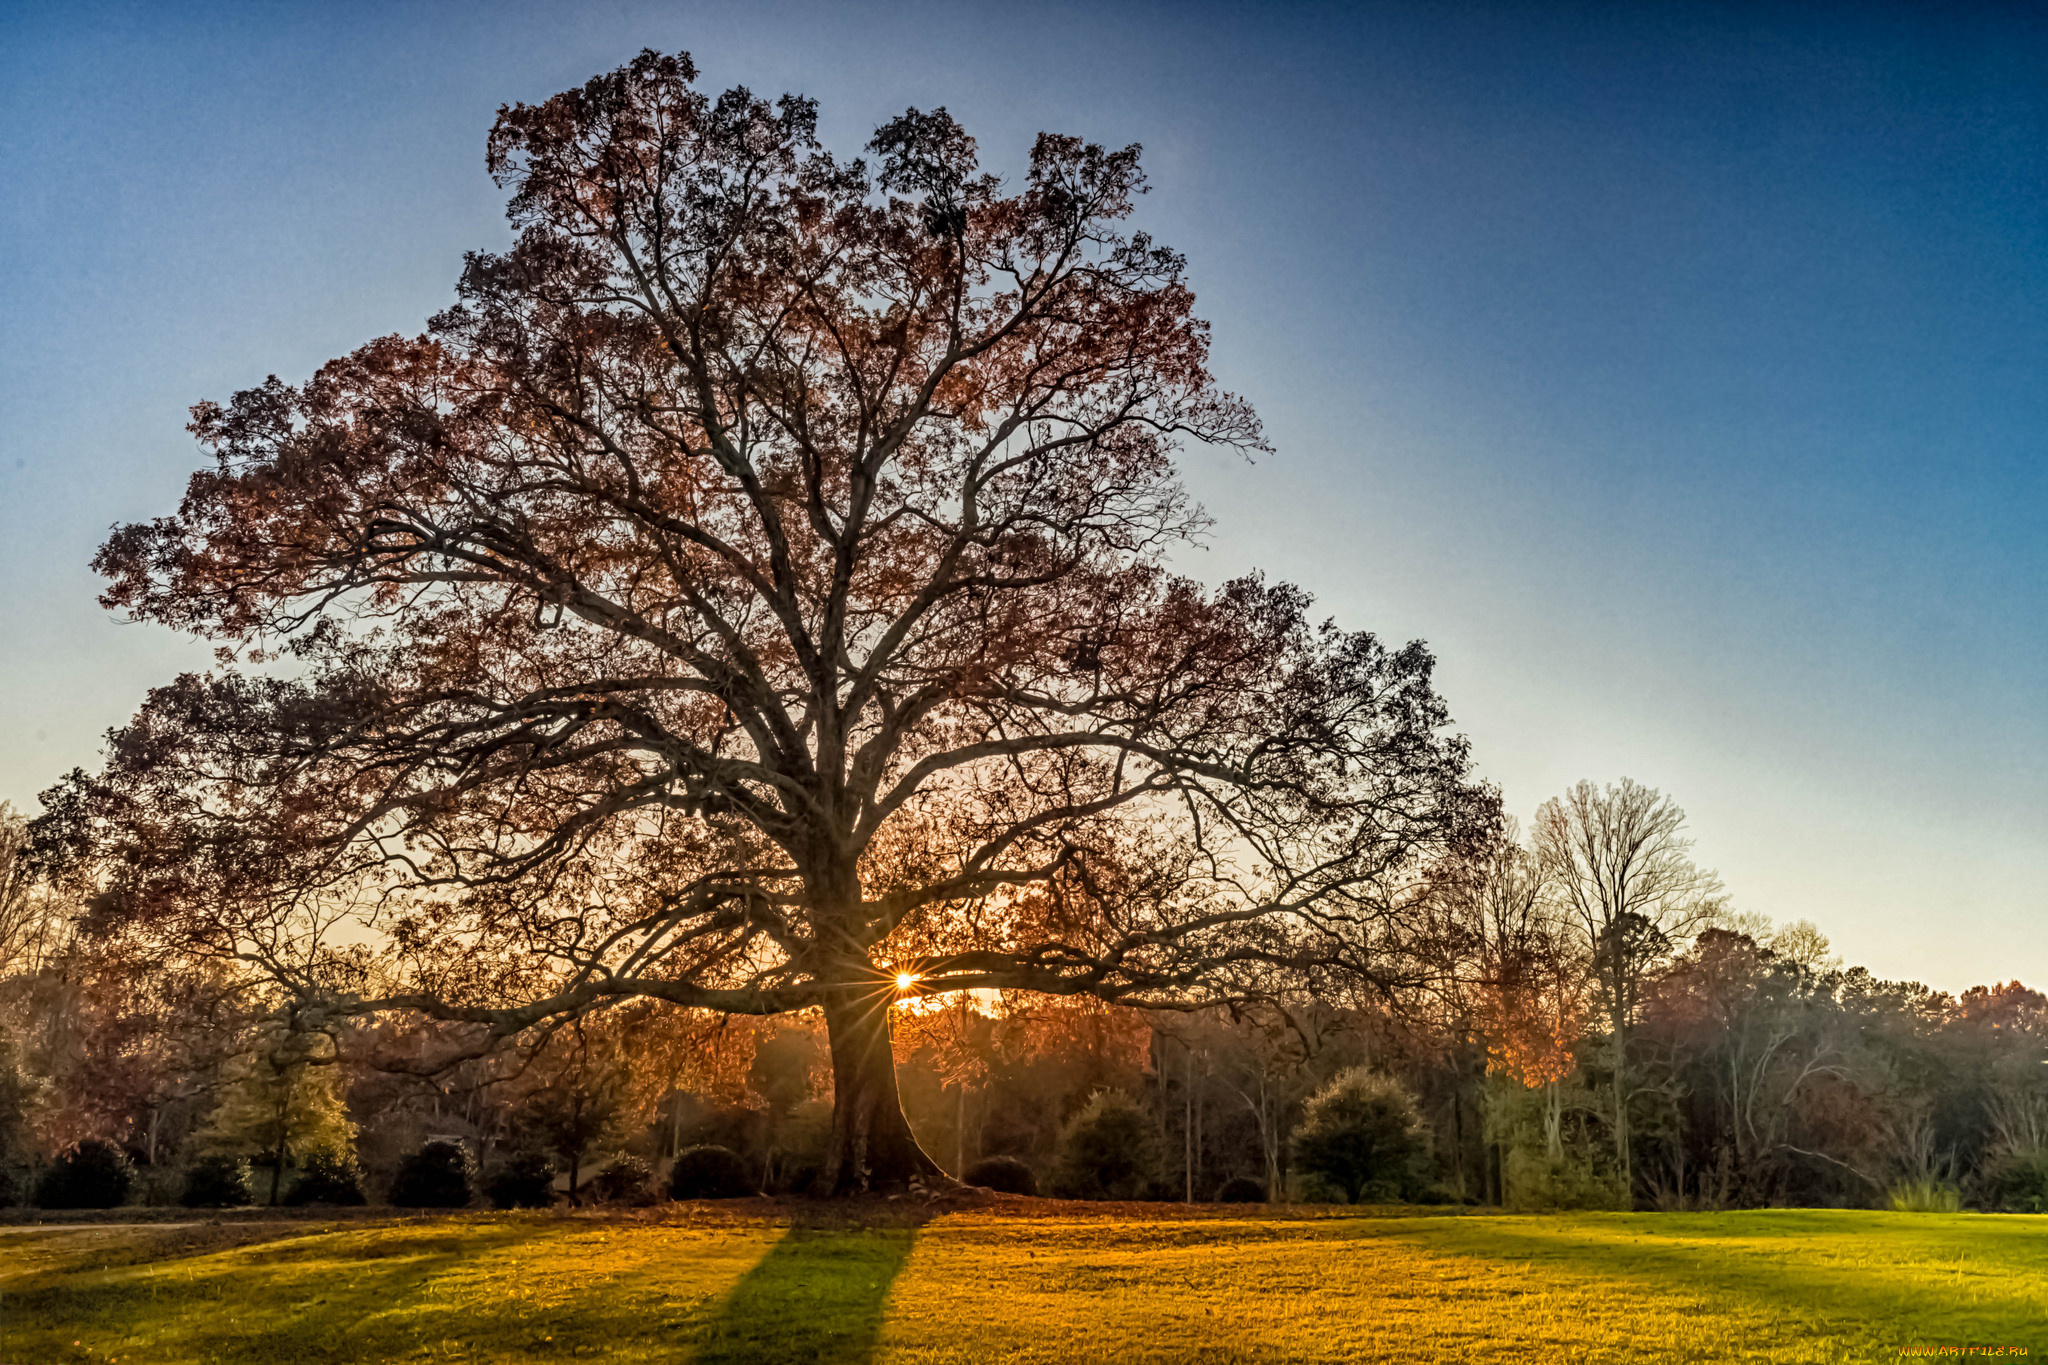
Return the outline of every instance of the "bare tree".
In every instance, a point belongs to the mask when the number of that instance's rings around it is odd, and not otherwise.
[[[38,877],[29,854],[29,823],[11,804],[0,802],[0,979],[38,971],[64,942],[71,917],[78,908],[54,894],[48,884]]]
[[[1458,819],[1467,758],[1432,687],[1430,654],[1315,622],[1303,592],[1251,576],[1212,592],[1167,571],[1165,552],[1205,527],[1174,478],[1181,443],[1263,448],[1255,414],[1213,383],[1181,256],[1121,227],[1143,189],[1138,153],[1043,134],[1015,191],[979,169],[974,141],[943,111],[904,113],[874,135],[875,168],[821,150],[811,101],[699,93],[689,58],[648,53],[575,91],[501,111],[488,150],[521,235],[509,254],[471,256],[456,306],[417,339],[380,339],[294,387],[277,381],[195,410],[194,432],[216,453],[174,516],[118,530],[100,555],[110,606],[215,639],[232,664],[160,689],[111,744],[105,771],[53,790],[39,840],[55,864],[102,869],[107,913],[191,948],[239,957],[337,1010],[409,1010],[500,1037],[636,996],[740,1015],[820,1009],[829,1025],[836,1107],[827,1181],[841,1192],[939,1175],[900,1114],[889,1009],[903,994],[1008,989],[1177,1005],[1243,996],[1255,971],[1376,973],[1403,883]],[[282,650],[298,667],[286,678],[250,666]]]
[[[1626,1189],[1630,1178],[1629,1126],[1629,1039],[1648,970],[1669,956],[1674,945],[1710,924],[1721,910],[1721,883],[1714,873],[1700,869],[1689,858],[1692,842],[1683,836],[1684,811],[1659,792],[1626,779],[1602,788],[1584,780],[1538,809],[1533,832],[1535,851],[1549,891],[1573,920],[1589,956],[1607,1018],[1612,1059],[1613,1132],[1616,1156]]]

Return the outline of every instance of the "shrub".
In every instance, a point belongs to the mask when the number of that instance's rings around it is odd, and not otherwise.
[[[773,1156],[763,1173],[763,1183],[769,1192],[802,1194],[810,1192],[821,1178],[828,1161],[832,1127],[832,1110],[830,1100],[800,1101],[771,1129]]]
[[[35,1204],[46,1209],[115,1208],[126,1199],[132,1180],[132,1170],[124,1152],[115,1144],[101,1140],[83,1140],[66,1149],[43,1174],[36,1187]]]
[[[238,1207],[252,1203],[249,1164],[244,1158],[226,1155],[209,1155],[197,1160],[187,1172],[179,1200],[187,1208],[215,1208]]]
[[[428,1142],[401,1162],[391,1188],[390,1201],[394,1206],[410,1208],[460,1208],[471,1204],[474,1194],[474,1162],[466,1148],[458,1142],[439,1140]]]
[[[713,1145],[701,1145],[684,1150],[676,1159],[671,1175],[670,1197],[681,1200],[741,1198],[753,1195],[756,1191],[748,1168],[738,1155],[726,1148]]]
[[[1157,1164],[1156,1141],[1150,1117],[1123,1091],[1108,1089],[1097,1091],[1064,1130],[1053,1191],[1062,1197],[1094,1199],[1139,1199],[1148,1191]]]
[[[139,1165],[135,1171],[135,1182],[128,1197],[134,1202],[148,1208],[167,1208],[180,1202],[187,1172],[168,1166]]]
[[[1507,1208],[1518,1211],[1625,1210],[1629,1205],[1618,1172],[1595,1169],[1591,1163],[1568,1154],[1553,1158],[1541,1152],[1517,1148],[1508,1152],[1505,1174]]]
[[[20,1203],[25,1192],[24,1184],[17,1169],[10,1164],[0,1164],[0,1207],[11,1207]]]
[[[1262,1203],[1268,1199],[1264,1182],[1249,1177],[1239,1176],[1225,1181],[1218,1190],[1215,1197],[1216,1202],[1229,1204]]]
[[[1888,1193],[1889,1206],[1894,1211],[1920,1213],[1954,1213],[1960,1210],[1960,1197],[1956,1187],[1930,1177],[1904,1181],[1891,1187]]]
[[[813,1193],[823,1177],[824,1167],[814,1163],[792,1164],[788,1162],[778,1162],[774,1180],[765,1193],[806,1195]]]
[[[346,1152],[322,1148],[311,1152],[301,1165],[299,1177],[285,1197],[285,1204],[296,1206],[319,1204],[342,1206],[359,1206],[367,1202],[362,1188],[360,1170],[354,1157]]]
[[[542,1208],[552,1206],[556,1173],[552,1161],[543,1152],[529,1151],[514,1154],[497,1167],[485,1184],[484,1193],[494,1208]]]
[[[1294,1134],[1295,1166],[1303,1172],[1316,1175],[1343,1192],[1348,1202],[1356,1203],[1369,1192],[1396,1198],[1413,1184],[1415,1166],[1424,1149],[1425,1131],[1410,1093],[1392,1078],[1356,1068],[1338,1074],[1307,1102],[1304,1118]]]
[[[601,1202],[644,1206],[654,1201],[654,1173],[648,1162],[637,1156],[625,1154],[617,1157],[589,1183],[594,1197]]]
[[[2039,1150],[2023,1155],[2009,1155],[1993,1162],[1986,1176],[1988,1206],[1999,1211],[2023,1213],[2048,1213],[2048,1150]]]
[[[1317,1173],[1296,1170],[1289,1173],[1286,1184],[1288,1202],[1303,1204],[1338,1204],[1345,1202],[1346,1196],[1343,1190]]]
[[[967,1167],[963,1176],[964,1183],[1004,1193],[1028,1196],[1037,1196],[1038,1184],[1035,1174],[1028,1164],[1013,1156],[999,1155],[980,1159]]]

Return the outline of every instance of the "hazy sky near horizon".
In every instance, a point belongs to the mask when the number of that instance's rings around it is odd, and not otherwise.
[[[0,798],[24,806],[131,714],[145,688],[208,661],[205,646],[100,612],[89,560],[110,524],[169,512],[200,454],[182,430],[187,406],[278,375],[291,380],[377,334],[414,331],[450,299],[462,252],[510,240],[482,144],[500,102],[539,100],[651,47],[693,52],[706,84],[817,96],[827,145],[847,156],[905,105],[946,105],[979,140],[986,166],[1013,174],[1041,128],[1144,146],[1152,187],[1139,223],[1189,254],[1221,381],[1255,401],[1278,450],[1256,463],[1195,451],[1185,473],[1217,527],[1185,567],[1213,583],[1253,567],[1306,585],[1342,624],[1431,642],[1457,722],[1518,815],[1576,779],[1630,776],[1674,794],[1741,909],[1818,922],[1848,961],[1952,990],[1996,978],[2048,982],[2048,109],[2048,11],[2020,6],[847,4],[0,4]]]

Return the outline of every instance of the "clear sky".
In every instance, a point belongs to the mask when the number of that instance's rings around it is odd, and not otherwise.
[[[794,4],[0,4],[0,798],[26,806],[158,682],[207,660],[202,645],[104,616],[87,563],[109,524],[168,512],[199,455],[182,430],[186,407],[422,323],[450,298],[462,251],[509,240],[482,140],[500,102],[541,99],[651,47],[692,51],[707,83],[819,97],[827,144],[847,155],[905,105],[947,105],[1007,173],[1042,127],[1145,148],[1153,182],[1142,224],[1189,254],[1223,382],[1257,402],[1279,450],[1256,465],[1199,453],[1187,469],[1218,530],[1188,569],[1213,582],[1254,565],[1307,585],[1344,624],[1432,642],[1458,723],[1518,814],[1580,777],[1632,777],[1676,795],[1742,909],[1819,922],[1849,961],[1951,990],[1994,978],[2048,981],[2048,19],[2041,6],[1596,5]]]

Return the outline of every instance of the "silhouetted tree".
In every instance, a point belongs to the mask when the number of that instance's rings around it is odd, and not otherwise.
[[[823,152],[810,100],[699,93],[689,58],[648,53],[572,92],[500,112],[487,153],[521,235],[508,253],[471,255],[454,306],[423,337],[378,339],[295,387],[276,381],[195,410],[193,430],[216,455],[173,516],[117,530],[100,555],[109,606],[206,636],[239,659],[291,658],[285,676],[235,666],[160,688],[110,745],[105,772],[51,791],[37,841],[58,864],[100,869],[109,912],[166,941],[246,958],[332,1010],[409,1010],[500,1038],[628,996],[741,1015],[821,1009],[832,1047],[834,1115],[826,1184],[839,1192],[939,1175],[901,1117],[889,1037],[899,972],[923,992],[1010,989],[1126,1001],[1232,998],[1254,990],[1260,970],[1373,973],[1400,882],[1457,818],[1467,759],[1431,686],[1430,654],[1315,623],[1306,593],[1249,576],[1212,593],[1167,571],[1165,553],[1204,527],[1172,471],[1182,442],[1259,449],[1255,414],[1213,383],[1181,256],[1122,226],[1143,186],[1138,153],[1042,134],[1014,193],[979,169],[974,141],[943,111],[908,111],[875,132],[872,165]],[[391,949],[375,970],[340,948],[349,917]]]
[[[524,1092],[509,1121],[519,1138],[536,1140],[555,1154],[569,1175],[569,1195],[573,1202],[579,1195],[582,1167],[590,1153],[613,1144],[624,1135],[631,1067],[619,1039],[605,1031],[588,1028],[579,1019],[550,1037],[520,1078]]]

